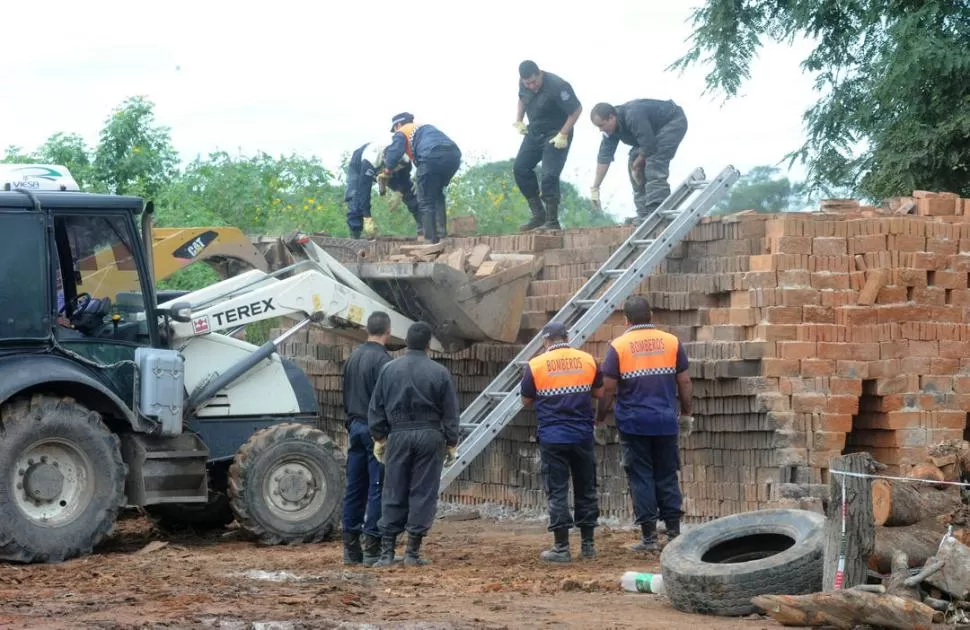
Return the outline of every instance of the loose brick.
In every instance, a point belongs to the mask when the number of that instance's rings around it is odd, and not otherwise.
[[[892,284],[908,286],[917,286],[924,287],[928,285],[927,274],[927,269],[899,268],[895,268],[893,272]]]
[[[930,373],[933,358],[924,356],[911,356],[900,359],[900,370],[908,374],[912,374],[916,375]]]
[[[812,238],[800,236],[783,236],[775,238],[769,238],[768,241],[769,252],[781,254],[803,254],[808,255],[812,254]]]
[[[780,269],[777,273],[778,283],[779,287],[792,288],[806,288],[811,287],[811,273],[806,269]]]
[[[932,285],[948,289],[968,289],[968,274],[964,271],[939,270],[934,273]]]
[[[900,359],[882,359],[877,361],[870,361],[868,369],[868,378],[891,378],[899,373],[901,363]]]
[[[932,393],[943,393],[952,392],[954,381],[952,376],[942,376],[922,375],[920,378],[920,388],[923,392]]]
[[[932,341],[910,340],[909,345],[909,349],[911,357],[936,357],[940,355],[939,344],[937,341]]]
[[[801,307],[807,305],[817,305],[820,301],[820,296],[817,290],[811,289],[782,288],[782,305],[792,307]]]
[[[850,288],[850,277],[848,273],[840,273],[825,271],[811,273],[810,283],[814,289],[821,290],[831,289],[832,290],[845,290]]]
[[[952,216],[956,214],[957,200],[950,198],[945,198],[938,197],[934,198],[927,198],[917,199],[917,214],[923,216]]]
[[[817,352],[817,344],[813,342],[803,341],[778,341],[776,346],[778,357],[782,359],[803,359],[816,357]]]
[[[893,304],[902,303],[908,301],[908,292],[906,286],[896,285],[888,285],[880,288],[876,298],[876,304]]]
[[[853,414],[825,413],[812,415],[813,422],[812,427],[813,431],[849,433],[852,430]]]
[[[850,379],[868,379],[868,362],[864,361],[844,360],[838,360],[836,366],[836,375],[842,377]]]

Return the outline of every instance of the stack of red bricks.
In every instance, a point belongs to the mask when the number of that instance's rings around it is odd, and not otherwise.
[[[689,521],[766,507],[782,482],[817,483],[826,481],[829,458],[853,450],[866,450],[898,470],[923,459],[929,445],[963,435],[970,403],[970,205],[950,196],[918,194],[910,200],[892,200],[893,212],[905,212],[910,201],[917,215],[897,214],[847,203],[837,212],[774,215],[744,214],[703,220],[637,290],[651,301],[657,326],[679,336],[689,354],[694,385],[695,432],[682,442],[682,484]],[[463,248],[486,241],[494,252],[540,252],[545,262],[539,277],[531,285],[520,339],[525,342],[561,307],[629,234],[630,227],[564,231],[561,235],[526,235],[456,239]],[[497,502],[516,508],[544,508],[532,411],[522,411],[444,494],[446,500],[468,503]],[[344,441],[339,371],[351,348],[322,331],[301,332],[284,349],[314,377],[328,430]],[[521,345],[477,344],[459,354],[435,357],[453,373],[464,408],[515,355]],[[601,508],[604,515],[628,518],[633,514],[614,429],[608,444],[598,447]],[[622,313],[614,313],[583,348],[602,360],[609,342],[625,330]],[[394,254],[395,241],[370,246],[372,258]]]

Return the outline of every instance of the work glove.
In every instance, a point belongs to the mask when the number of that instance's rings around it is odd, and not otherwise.
[[[592,187],[590,193],[590,197],[594,210],[598,212],[602,212],[602,207],[600,199],[599,188],[597,187]]]
[[[681,415],[679,418],[679,433],[680,437],[685,438],[691,435],[694,422],[693,416],[685,415]]]
[[[595,424],[594,433],[594,440],[597,445],[606,445],[608,435],[607,426],[605,422],[599,422]]]
[[[447,449],[444,461],[444,466],[449,467],[454,464],[457,460],[457,446],[448,446]]]
[[[514,128],[522,135],[527,135],[528,131],[528,127],[523,121],[518,121],[514,123]]]
[[[557,133],[555,137],[549,141],[557,149],[565,149],[568,145],[569,140],[567,135],[561,133]]]
[[[372,217],[365,217],[363,220],[363,234],[369,238],[375,237],[377,231],[377,227]]]
[[[376,179],[378,186],[378,191],[380,196],[384,196],[387,191],[387,183],[391,176],[383,172],[377,175]]]
[[[386,445],[386,440],[381,441],[374,441],[373,452],[374,458],[383,465],[384,461],[383,457]]]

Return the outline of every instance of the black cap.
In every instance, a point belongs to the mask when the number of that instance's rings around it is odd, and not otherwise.
[[[568,336],[568,332],[565,325],[559,322],[550,322],[544,326],[541,333],[544,338],[557,338],[566,339]]]
[[[398,114],[392,118],[391,132],[393,132],[394,128],[397,124],[404,123],[410,123],[414,121],[414,115],[407,112],[403,112]]]

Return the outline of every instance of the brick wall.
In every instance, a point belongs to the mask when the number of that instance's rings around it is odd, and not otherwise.
[[[702,221],[637,290],[653,304],[655,324],[679,336],[690,358],[694,390],[695,430],[682,444],[682,482],[687,520],[705,519],[767,506],[781,482],[817,483],[826,481],[829,457],[862,448],[899,471],[922,459],[928,445],[962,436],[970,406],[970,220],[964,225],[963,202],[953,204],[962,213],[942,216],[889,216],[857,211],[840,214],[784,215],[740,215]],[[522,324],[523,341],[535,333],[629,234],[629,227],[566,231],[562,236],[528,235],[454,240],[465,246],[484,240],[497,252],[541,252],[545,266],[531,286]],[[543,508],[533,412],[523,411],[444,494],[446,500],[466,503],[497,502],[516,508]],[[339,371],[352,347],[322,331],[299,332],[282,351],[298,360],[315,381],[327,430],[345,445]],[[456,355],[436,356],[454,375],[462,406],[467,405],[522,347],[504,344],[478,344]],[[609,444],[597,447],[602,513],[628,519],[632,512],[611,419]],[[624,330],[622,315],[615,312],[583,348],[602,360],[608,341]],[[397,241],[368,245],[371,259],[395,252]],[[920,212],[940,211],[922,204]]]

